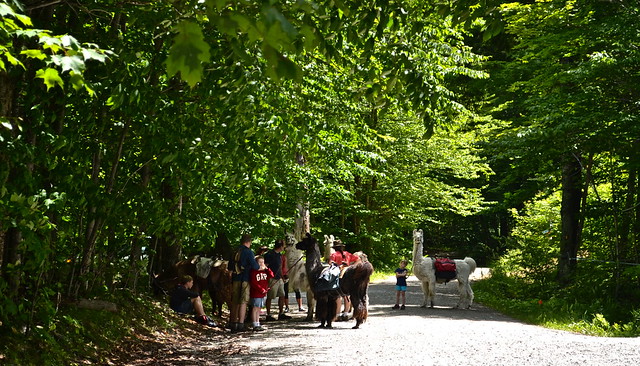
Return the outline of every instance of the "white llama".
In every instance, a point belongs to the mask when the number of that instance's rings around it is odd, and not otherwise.
[[[333,243],[335,239],[334,235],[328,235],[324,235],[325,240],[323,244],[324,244],[324,260],[327,264],[329,261],[330,256],[335,252],[335,249],[333,249]]]
[[[435,289],[436,283],[444,283],[449,279],[437,278],[434,264],[435,260],[429,257],[423,257],[423,230],[413,230],[413,274],[420,280],[422,289],[424,294],[423,308],[427,306],[434,308],[433,300],[435,296]],[[470,308],[474,298],[474,294],[470,286],[469,276],[476,270],[476,263],[474,259],[467,257],[463,260],[455,259],[456,269],[456,276],[455,278],[458,282],[459,295],[459,300],[456,307],[466,309]]]
[[[307,295],[307,321],[313,321],[314,308],[315,307],[313,292],[309,284],[308,278],[303,257],[304,251],[300,250],[295,247],[297,241],[292,233],[286,233],[287,242],[286,243],[285,254],[287,262],[289,282],[289,290],[292,291],[296,290],[301,291],[305,291]]]

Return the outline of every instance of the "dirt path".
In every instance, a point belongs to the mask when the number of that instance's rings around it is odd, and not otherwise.
[[[333,365],[341,362],[336,355],[343,353],[344,365],[395,365],[399,364],[432,366],[461,365],[595,365],[632,365],[640,363],[640,338],[599,338],[559,331],[523,324],[483,306],[476,304],[469,310],[453,309],[457,299],[457,284],[438,285],[435,309],[420,309],[422,295],[418,281],[410,276],[406,310],[391,310],[395,299],[394,278],[370,285],[369,320],[357,330],[351,329],[353,322],[334,322],[334,329],[317,329],[317,323],[303,322],[304,314],[293,312],[294,320],[264,323],[268,328],[266,332],[231,334],[216,330],[195,329],[191,335],[196,342],[189,346],[163,343],[151,336],[148,341],[154,343],[156,349],[142,353],[145,357],[114,359],[114,365],[123,362],[129,365]]]

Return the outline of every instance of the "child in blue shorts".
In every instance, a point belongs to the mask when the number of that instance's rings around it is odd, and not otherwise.
[[[408,270],[406,269],[407,261],[405,260],[401,260],[399,266],[395,271],[396,279],[396,302],[392,309],[398,309],[405,310],[407,284],[406,280],[408,275]],[[400,307],[400,297],[402,300],[402,304]]]

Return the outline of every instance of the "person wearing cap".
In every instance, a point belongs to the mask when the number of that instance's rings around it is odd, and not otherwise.
[[[334,240],[332,248],[336,251],[331,254],[329,262],[335,264],[339,266],[345,266],[349,264],[351,258],[351,254],[345,250],[345,246],[340,239]]]
[[[345,250],[345,246],[340,239],[334,240],[332,248],[336,251],[331,254],[329,262],[337,265],[344,269],[345,267],[349,265],[352,257],[351,253]],[[342,321],[349,319],[348,312],[351,308],[351,303],[348,295],[344,295],[346,296],[339,297],[337,302],[336,317],[335,321]],[[344,302],[344,311],[342,311],[342,305]]]

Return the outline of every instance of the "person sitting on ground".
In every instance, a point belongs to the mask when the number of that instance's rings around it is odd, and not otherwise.
[[[260,313],[265,303],[265,297],[269,289],[269,281],[273,276],[273,272],[265,266],[264,256],[255,256],[260,269],[251,271],[250,288],[250,305],[252,306],[251,315],[252,327],[253,325],[253,331],[261,331],[265,330],[260,323]]]
[[[275,319],[271,314],[271,300],[277,297],[279,310],[278,320],[286,320],[292,318],[284,313],[284,307],[285,303],[284,298],[285,294],[284,289],[284,284],[282,267],[283,253],[285,242],[281,238],[275,241],[273,249],[269,250],[264,256],[267,267],[272,271],[274,276],[269,282],[270,289],[267,295],[266,304],[266,310],[267,314],[265,320],[270,321],[274,321]]]
[[[170,308],[179,313],[188,314],[195,313],[195,320],[199,323],[214,327],[218,325],[206,316],[204,310],[201,297],[199,293],[190,290],[193,285],[193,278],[189,275],[184,275],[179,283],[171,294],[170,303]]]

